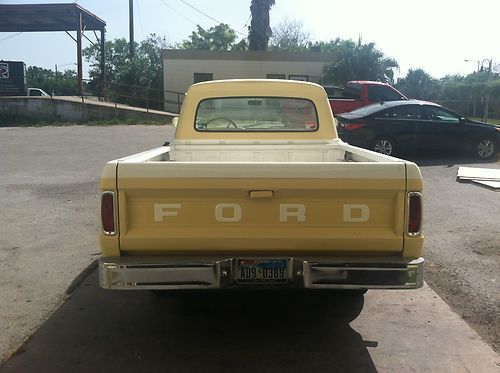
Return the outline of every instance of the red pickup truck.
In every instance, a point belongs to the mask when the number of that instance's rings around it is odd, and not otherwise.
[[[383,101],[387,101],[408,100],[408,98],[389,84],[373,81],[350,81],[346,83],[345,87],[329,86],[323,86],[327,94],[333,114],[338,114],[351,111],[364,106]]]

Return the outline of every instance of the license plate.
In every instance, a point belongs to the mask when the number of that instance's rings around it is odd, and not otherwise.
[[[246,282],[250,283],[254,282],[263,283],[287,282],[288,278],[288,259],[237,259],[236,278],[237,282]]]

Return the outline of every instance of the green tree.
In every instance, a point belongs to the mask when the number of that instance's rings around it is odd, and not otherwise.
[[[63,72],[58,71],[55,79],[54,90],[54,95],[69,95],[71,96],[76,94],[78,89],[77,72],[74,70],[66,70]]]
[[[197,31],[193,31],[189,38],[191,40],[184,40],[179,46],[180,48],[185,49],[214,50],[218,51],[239,50],[247,50],[247,43],[244,38],[240,42],[236,42],[237,37],[235,31],[226,24],[222,23],[207,30],[206,30],[199,25],[197,25]]]
[[[438,97],[438,81],[430,76],[427,72],[420,68],[415,69],[410,69],[405,77],[399,80],[396,86],[399,90],[407,96],[412,98],[424,100],[436,100]]]
[[[275,5],[275,0],[252,0],[250,5],[251,17],[251,23],[249,27],[249,50],[267,50],[269,39],[272,35],[272,31],[270,27],[270,20],[269,13],[272,6]]]
[[[57,74],[52,70],[34,66],[28,66],[26,74],[27,86],[29,87],[40,88],[50,94],[59,95],[75,95],[77,88],[76,72],[71,70],[67,70],[63,72],[58,71]]]
[[[399,69],[398,63],[395,59],[385,56],[381,51],[376,48],[375,43],[362,44],[361,39],[357,43],[351,40],[343,40],[338,38],[329,42],[320,42],[311,46],[311,49],[326,52],[331,52],[335,54],[335,59],[332,63],[325,65],[323,78],[326,83],[343,84],[350,80],[371,80],[392,83],[395,69]]]
[[[144,40],[136,44],[135,55],[131,60],[129,54],[129,42],[122,37],[105,43],[105,66],[107,86],[106,91],[108,98],[124,103],[139,106],[145,106],[155,108],[161,108],[163,104],[163,93],[162,50],[169,47],[166,38],[151,34]],[[89,74],[91,79],[86,88],[96,95],[100,95],[101,87],[101,74],[100,57],[101,51],[97,44],[84,49],[83,53],[87,61],[91,63]]]
[[[500,78],[494,75],[489,81],[486,73],[480,72],[476,72],[465,76],[447,76],[439,80],[439,95],[436,101],[466,116],[471,116],[478,117],[484,114],[484,106],[487,99],[489,103],[488,108],[488,117],[500,118]]]
[[[271,49],[297,52],[298,51],[306,51],[310,42],[310,34],[303,30],[303,24],[301,21],[284,19],[285,20],[273,28],[271,37],[269,41],[269,46]]]
[[[29,66],[26,71],[26,79],[27,87],[33,87],[40,88],[50,94],[55,87],[55,74],[52,70],[43,68],[36,66]]]
[[[434,79],[422,69],[410,69],[405,77],[399,80],[396,87],[408,96],[412,98],[422,99],[437,102],[465,116],[480,116],[484,113],[486,100],[489,100],[488,111],[489,115],[496,118],[500,117],[500,79],[497,75],[493,73],[488,81],[488,71],[475,72],[466,76],[458,75],[448,75],[439,79]]]

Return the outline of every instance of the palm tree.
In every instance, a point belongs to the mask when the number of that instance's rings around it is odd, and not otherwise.
[[[376,48],[375,43],[362,44],[361,39],[356,43],[351,40],[344,40],[338,39],[328,44],[328,49],[335,54],[335,61],[325,66],[324,73],[324,80],[329,83],[342,84],[350,80],[371,80],[392,83],[394,76],[394,70],[399,69],[399,65],[395,59],[385,56],[381,51]]]
[[[272,33],[270,26],[270,20],[269,16],[270,8],[275,4],[275,0],[252,0],[250,5],[251,15],[251,23],[249,27],[249,50],[266,50],[267,48],[269,39]]]
[[[437,84],[436,80],[432,78],[429,74],[422,69],[418,68],[419,69],[410,69],[407,74],[405,78],[399,80],[397,86],[403,93],[409,97],[419,99],[429,100],[433,100],[437,99]]]

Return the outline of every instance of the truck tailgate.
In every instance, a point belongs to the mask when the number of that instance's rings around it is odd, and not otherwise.
[[[403,250],[405,212],[406,174],[405,162],[329,163],[251,163],[157,162],[135,163],[119,162],[117,176],[119,220],[119,242],[121,252],[129,255],[228,253],[281,255],[307,253],[358,254],[390,255]]]

